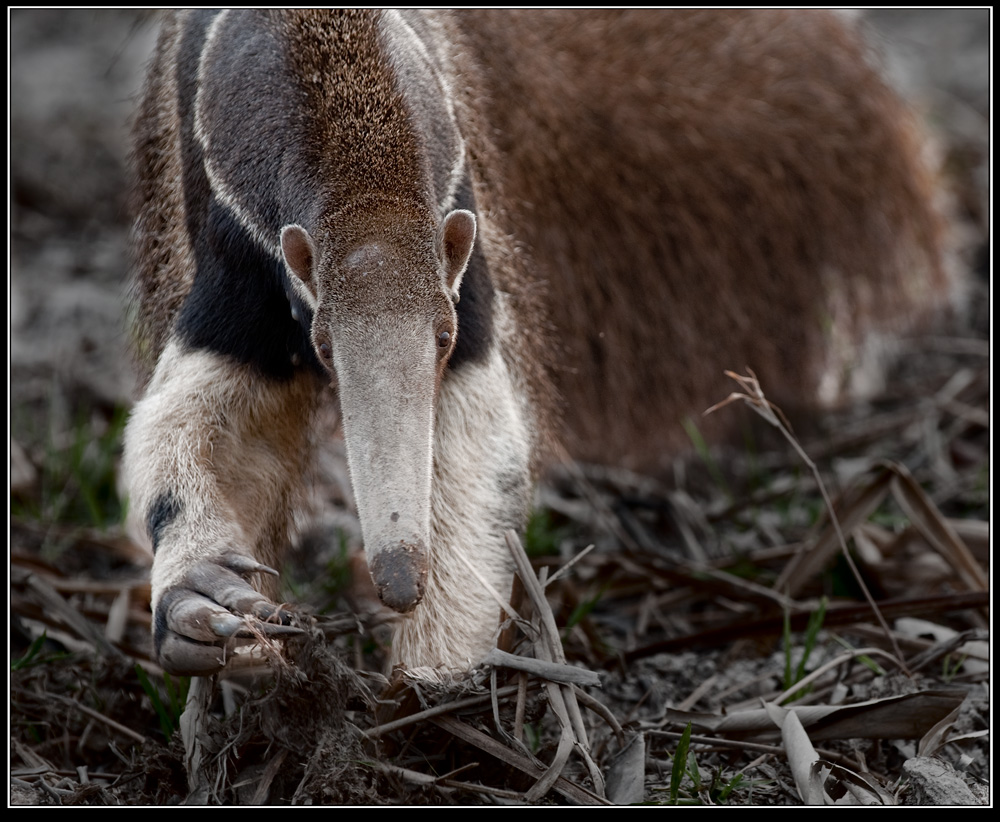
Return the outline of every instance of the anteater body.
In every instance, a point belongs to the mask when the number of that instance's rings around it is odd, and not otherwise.
[[[683,422],[726,394],[722,370],[750,365],[778,395],[829,403],[856,385],[874,342],[904,330],[955,290],[942,265],[942,233],[913,120],[881,79],[858,32],[836,15],[816,11],[195,11],[166,18],[135,129],[136,201],[134,307],[145,389],[127,428],[125,468],[133,519],[153,546],[154,639],[159,660],[171,671],[208,674],[224,665],[228,639],[245,631],[244,615],[266,621],[274,612],[271,570],[282,558],[320,404],[338,403],[370,571],[381,599],[404,615],[393,644],[393,661],[414,668],[468,669],[492,647],[499,610],[487,586],[505,597],[512,578],[503,532],[524,527],[538,472],[560,441],[576,456],[654,471],[683,445]]]

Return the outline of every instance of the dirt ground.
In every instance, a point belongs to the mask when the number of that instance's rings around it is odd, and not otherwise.
[[[219,688],[249,706],[239,730],[205,694],[198,752],[161,724],[171,690],[149,662],[147,561],[121,534],[115,474],[122,420],[135,396],[122,319],[127,237],[126,166],[128,122],[156,34],[156,15],[141,10],[9,10],[10,98],[9,360],[11,471],[11,804],[222,802],[381,804],[589,801],[598,780],[583,757],[550,791],[530,790],[537,773],[516,777],[518,757],[551,762],[560,734],[533,678],[535,744],[488,743],[468,730],[492,727],[489,707],[380,734],[379,617],[362,586],[333,584],[349,573],[358,535],[338,454],[324,456],[327,507],[297,545],[290,597],[332,614],[317,623],[330,642],[303,642],[295,669],[276,668],[278,684],[262,696],[240,685]],[[946,160],[977,296],[968,320],[944,337],[912,344],[886,399],[819,420],[806,447],[837,494],[860,482],[895,499],[894,515],[869,511],[854,543],[868,582],[887,603],[886,614],[909,673],[875,677],[859,664],[804,702],[830,707],[869,702],[914,719],[908,736],[882,714],[853,718],[853,731],[813,731],[823,761],[865,774],[863,788],[844,775],[827,777],[835,794],[911,803],[990,803],[989,593],[977,574],[988,573],[990,501],[989,447],[991,306],[989,259],[990,10],[876,10],[864,14],[893,79],[924,116]],[[721,730],[707,714],[743,714],[780,691],[785,658],[780,609],[749,582],[740,588],[729,556],[738,553],[772,576],[791,566],[789,545],[823,537],[818,488],[792,451],[765,436],[755,457],[720,453],[681,467],[671,488],[608,471],[556,477],[541,490],[532,554],[562,561],[592,542],[597,547],[550,597],[570,662],[601,674],[598,695],[615,719],[592,723],[591,755],[618,801],[789,804],[804,801],[794,763],[812,761],[788,735]],[[846,611],[860,596],[826,579],[804,582],[798,604],[839,599],[843,613],[831,608],[806,671],[834,663],[848,635],[856,647],[885,645],[871,614]],[[793,661],[804,656],[805,617],[791,624]],[[409,693],[410,712],[457,694]],[[703,739],[682,756],[680,737],[688,721]],[[204,757],[201,784],[188,773],[192,755]],[[888,479],[877,472],[887,459],[906,468]],[[137,661],[157,680],[146,688]],[[696,564],[685,549],[707,546]],[[630,743],[615,741],[615,721]],[[958,570],[970,551],[975,568]],[[515,703],[503,695],[500,713]]]

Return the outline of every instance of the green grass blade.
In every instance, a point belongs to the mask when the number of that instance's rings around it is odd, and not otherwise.
[[[672,767],[670,787],[670,804],[677,804],[681,784],[687,765],[688,753],[692,728],[691,723],[688,723],[680,739],[675,753]]]

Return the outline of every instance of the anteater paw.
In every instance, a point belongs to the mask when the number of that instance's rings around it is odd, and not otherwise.
[[[181,675],[210,675],[222,669],[227,661],[227,639],[263,636],[277,638],[300,634],[302,630],[288,625],[288,615],[253,588],[246,578],[255,573],[264,573],[277,576],[277,571],[248,557],[233,553],[194,564],[178,584],[165,592],[159,599],[154,616],[154,648],[157,659],[166,672]]]

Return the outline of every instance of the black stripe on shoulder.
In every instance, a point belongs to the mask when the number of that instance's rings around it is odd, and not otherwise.
[[[201,61],[208,29],[218,13],[214,10],[196,10],[188,13],[178,55],[177,78],[185,207],[188,232],[195,250],[196,266],[194,282],[179,315],[176,330],[181,339],[194,348],[205,348],[255,366],[264,374],[277,379],[289,379],[300,365],[323,372],[310,344],[311,310],[291,291],[283,264],[261,249],[226,208],[214,198],[204,168],[203,152],[194,130],[195,109]]]
[[[321,374],[322,369],[313,350],[308,332],[312,317],[308,309],[298,298],[294,300],[297,318],[293,316],[289,285],[283,263],[264,251],[238,222],[232,213],[213,197],[195,244],[196,270],[193,286],[180,312],[176,333],[191,347],[211,350],[255,367],[264,375],[279,380],[289,380],[300,367],[309,367]]]
[[[493,311],[494,289],[487,261],[482,251],[481,243],[477,241],[460,285],[460,299],[456,306],[458,318],[458,333],[455,348],[449,361],[449,368],[457,368],[466,363],[476,363],[484,361],[488,353],[493,337]],[[467,175],[456,196],[455,207],[476,213],[475,198]]]

